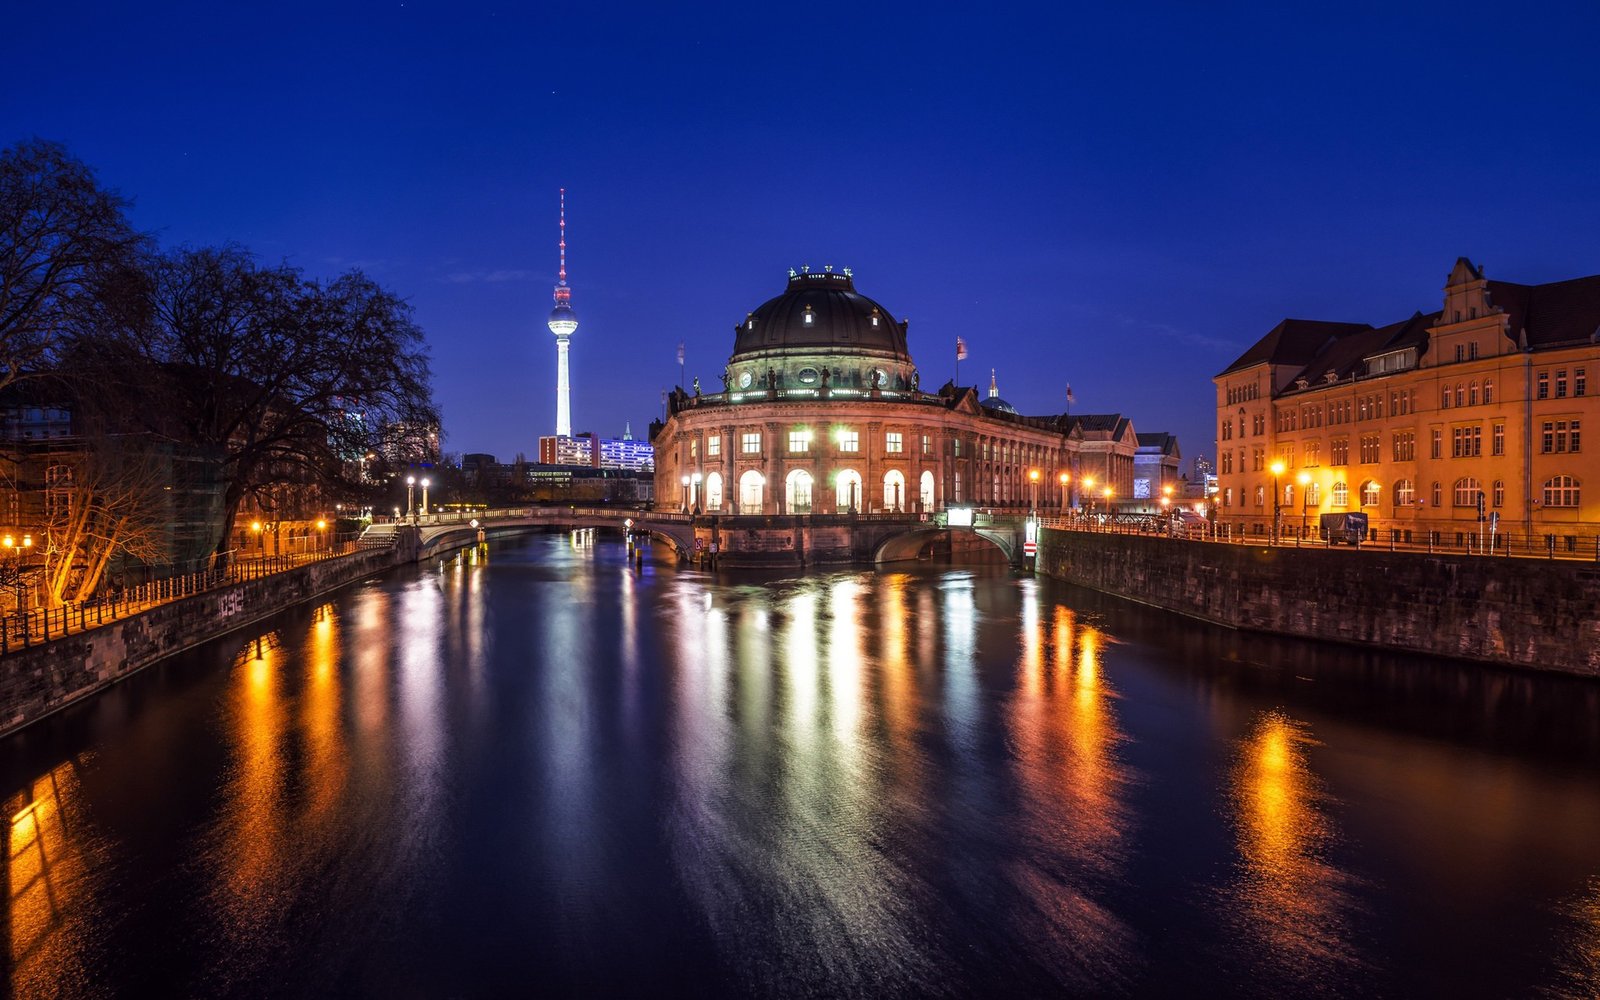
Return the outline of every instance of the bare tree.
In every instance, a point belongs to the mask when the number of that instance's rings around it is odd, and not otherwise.
[[[311,482],[338,492],[358,490],[362,456],[377,447],[386,431],[396,426],[437,427],[426,348],[407,303],[357,271],[325,283],[308,279],[289,266],[262,267],[242,248],[180,249],[160,259],[152,270],[150,319],[132,340],[162,407],[156,421],[189,444],[215,453],[222,467],[224,519],[218,549],[224,549],[243,499],[283,481]]]
[[[58,144],[35,139],[0,151],[0,388],[27,373],[46,353],[59,334],[102,324],[104,314],[126,306],[125,286],[136,273],[145,238],[132,230],[123,213],[129,204],[118,193],[101,188],[92,171]]]
[[[162,495],[169,476],[158,447],[147,435],[97,435],[58,459],[50,467],[56,474],[45,484],[40,595],[46,607],[84,600],[95,592],[113,559],[121,554],[146,562],[159,560],[165,552],[166,515]]]

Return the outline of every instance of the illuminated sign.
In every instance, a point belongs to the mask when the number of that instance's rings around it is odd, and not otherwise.
[[[949,508],[947,518],[947,524],[951,527],[971,527],[973,523],[973,510],[969,508]]]

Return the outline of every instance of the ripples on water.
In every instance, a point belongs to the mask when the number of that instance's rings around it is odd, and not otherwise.
[[[173,661],[4,743],[10,981],[16,995],[807,995],[1407,994],[1593,996],[1600,988],[1600,710],[1594,686],[1226,634],[1003,571],[850,572],[760,579],[627,565],[619,547],[546,538],[434,572],[369,584]]]

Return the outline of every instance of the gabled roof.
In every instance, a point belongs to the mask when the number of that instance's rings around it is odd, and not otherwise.
[[[1179,456],[1178,444],[1176,436],[1168,432],[1138,432],[1136,436],[1139,447],[1158,450],[1162,455]]]
[[[1233,371],[1264,363],[1302,368],[1333,341],[1351,334],[1371,329],[1371,325],[1310,320],[1286,319],[1277,325],[1221,373],[1226,374]]]
[[[1121,414],[1081,414],[1068,416],[1069,429],[1079,429],[1086,438],[1092,436],[1120,440],[1127,435],[1131,427],[1130,421]]]
[[[1593,340],[1600,329],[1600,275],[1538,285],[1526,285],[1490,280],[1487,285],[1491,305],[1504,309],[1509,316],[1509,336],[1519,343],[1522,331],[1526,330],[1528,346],[1535,347]]]

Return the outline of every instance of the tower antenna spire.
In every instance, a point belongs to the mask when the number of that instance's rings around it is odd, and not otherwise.
[[[571,337],[578,327],[576,316],[570,304],[571,291],[567,284],[565,260],[565,190],[560,188],[559,240],[558,244],[560,265],[557,284],[554,290],[555,307],[550,313],[547,325],[557,342],[558,360],[556,400],[557,404],[556,436],[571,437],[569,355]]]
[[[565,234],[564,189],[562,187],[559,191],[560,199],[559,224],[559,269],[558,274],[559,284],[556,296],[559,302],[567,297],[560,292],[567,284],[565,256],[566,247]]]

